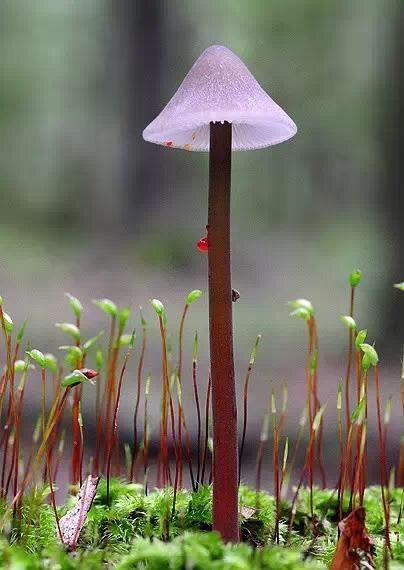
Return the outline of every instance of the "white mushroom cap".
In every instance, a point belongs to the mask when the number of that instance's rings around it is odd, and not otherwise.
[[[177,91],[163,110],[147,127],[143,132],[143,138],[147,141],[167,146],[193,151],[209,151],[210,122],[232,122],[232,150],[251,150],[278,144],[294,136],[297,131],[296,125],[280,106],[276,104],[262,88],[241,60],[230,50],[223,46],[215,45],[208,48],[201,54],[188,73]]]

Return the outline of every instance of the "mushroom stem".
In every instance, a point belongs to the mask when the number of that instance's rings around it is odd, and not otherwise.
[[[213,528],[220,533],[224,541],[237,542],[239,538],[238,509],[238,460],[237,415],[233,349],[231,272],[230,265],[230,211],[232,128],[230,122],[216,123],[210,122],[209,183],[208,224],[209,296],[210,352],[212,387],[213,433]]]

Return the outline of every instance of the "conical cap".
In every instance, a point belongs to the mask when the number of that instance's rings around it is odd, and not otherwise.
[[[146,141],[192,151],[209,151],[209,122],[229,122],[233,124],[232,150],[251,150],[278,144],[294,136],[297,130],[296,125],[280,106],[265,92],[238,56],[224,46],[215,45],[206,49],[195,62],[177,91],[167,105],[142,133]]]

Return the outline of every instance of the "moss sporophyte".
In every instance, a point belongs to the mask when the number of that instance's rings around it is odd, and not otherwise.
[[[0,321],[4,341],[5,363],[0,379],[0,408],[4,426],[0,441],[1,451],[0,560],[3,567],[52,568],[97,568],[101,566],[125,568],[234,568],[311,568],[356,569],[360,566],[397,569],[404,563],[402,535],[404,444],[398,444],[398,457],[392,459],[393,443],[388,432],[396,413],[392,397],[383,402],[379,355],[366,330],[358,328],[350,288],[349,316],[342,316],[342,325],[351,333],[352,350],[346,355],[354,361],[348,379],[348,391],[354,405],[346,418],[346,378],[336,386],[337,433],[340,464],[327,491],[322,444],[329,406],[319,403],[319,346],[316,315],[312,302],[301,297],[291,302],[292,315],[301,319],[307,328],[308,340],[304,366],[307,387],[306,398],[296,435],[284,435],[289,400],[295,396],[284,383],[280,399],[272,387],[258,443],[254,489],[237,480],[238,535],[245,544],[235,548],[211,533],[214,528],[214,441],[211,436],[210,416],[212,381],[208,373],[203,387],[198,361],[199,335],[193,332],[191,342],[186,344],[188,315],[204,293],[195,288],[186,295],[178,326],[177,345],[173,345],[168,310],[161,300],[152,299],[148,311],[160,333],[161,379],[160,415],[157,430],[149,415],[151,376],[145,370],[148,326],[143,309],[137,318],[142,337],[138,347],[130,310],[106,299],[94,303],[109,319],[109,335],[96,334],[85,341],[82,332],[83,305],[70,304],[76,322],[57,327],[75,344],[61,345],[62,359],[30,346],[24,353],[25,323],[16,333],[12,317],[0,306]],[[128,376],[128,364],[137,357],[135,384],[126,387],[133,396],[133,441],[122,441],[119,426],[123,418],[119,412],[123,387]],[[247,360],[244,381],[242,427],[239,449],[240,475],[248,433],[248,395],[262,338],[258,334]],[[31,445],[21,445],[21,427],[28,422],[24,397],[26,385],[38,379],[40,400],[38,420],[33,424]],[[71,496],[63,507],[56,504],[56,489],[68,464]],[[196,432],[189,429],[189,414],[182,397],[185,382],[192,388]],[[90,437],[88,408],[83,399],[85,389],[91,391],[95,412],[95,442]],[[271,456],[272,496],[262,490],[264,456]],[[368,487],[368,467],[377,452],[379,485]],[[150,446],[152,433],[160,446],[157,455]],[[67,430],[64,424],[68,411],[71,423]]]

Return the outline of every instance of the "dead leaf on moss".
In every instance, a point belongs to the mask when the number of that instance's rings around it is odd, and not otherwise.
[[[250,519],[252,517],[257,513],[257,509],[256,509],[252,507],[245,506],[241,506],[240,511],[241,516],[246,519]]]
[[[77,500],[75,506],[64,516],[59,520],[59,529],[57,528],[57,533],[66,547],[72,550],[76,548],[78,539],[95,496],[100,478],[89,475],[83,484],[77,496]]]
[[[365,510],[362,506],[353,511],[343,520],[339,524],[339,528],[341,533],[334,556],[332,563],[331,570],[359,570],[362,568],[376,568],[372,556],[372,543],[365,526]]]

